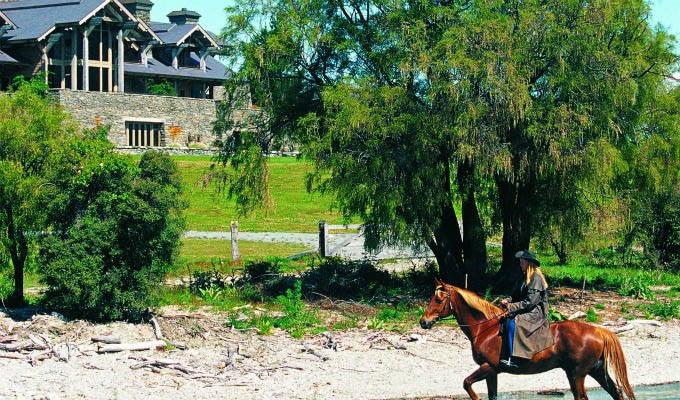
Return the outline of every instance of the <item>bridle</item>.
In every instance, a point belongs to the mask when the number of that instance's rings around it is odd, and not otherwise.
[[[434,320],[435,323],[440,321],[454,319],[453,312],[453,308],[451,298],[451,291],[449,288],[446,292],[447,296],[447,302],[446,304],[451,312],[451,315],[444,317],[440,317],[439,314],[442,312],[438,313],[438,315]],[[463,327],[472,327],[482,325],[490,321],[497,319],[499,319],[507,314],[506,312],[496,315],[481,322],[473,324],[462,324],[458,323],[458,326]],[[440,311],[443,312],[446,307]]]

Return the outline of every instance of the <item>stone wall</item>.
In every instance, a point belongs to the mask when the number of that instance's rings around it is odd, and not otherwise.
[[[93,127],[99,124],[112,126],[108,137],[115,145],[121,148],[128,147],[125,125],[126,121],[162,123],[164,128],[161,138],[162,147],[187,147],[189,143],[200,142],[211,147],[216,138],[212,131],[217,115],[217,101],[210,99],[202,99],[122,93],[90,92],[55,89],[50,91],[70,114],[85,128]]]

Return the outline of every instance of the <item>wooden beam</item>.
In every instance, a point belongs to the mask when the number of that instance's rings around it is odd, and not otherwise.
[[[125,82],[124,81],[124,45],[123,41],[124,35],[123,29],[120,29],[117,34],[118,44],[118,63],[117,67],[118,79],[118,92],[123,93],[125,92],[124,87]]]
[[[112,33],[109,27],[107,38],[108,36],[107,49],[107,59],[110,64],[107,74],[107,81],[108,85],[107,89],[108,93],[113,91],[113,84],[112,80],[113,74],[113,50],[112,48],[113,44]]]
[[[77,37],[77,33],[78,27],[73,27],[72,36],[72,45],[71,43],[72,50],[71,73],[71,90],[77,90],[78,74],[77,75],[78,67],[77,69],[78,64],[77,55],[77,44],[78,42]]]
[[[83,72],[82,74],[83,84],[82,86],[84,91],[89,91],[89,35],[91,31],[89,26],[83,30],[83,38],[82,43],[83,57],[82,55],[83,64],[82,68]]]
[[[62,62],[60,66],[60,85],[61,89],[65,89],[65,70],[66,56],[65,41],[64,36],[63,34],[60,38],[60,57]]]

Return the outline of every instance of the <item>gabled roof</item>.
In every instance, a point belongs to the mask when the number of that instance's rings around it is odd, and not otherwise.
[[[0,26],[6,24],[13,28],[16,28],[16,26],[2,11],[1,9],[0,11]]]
[[[5,53],[1,51],[0,52],[0,64],[19,64],[19,62],[10,56]]]
[[[180,25],[172,23],[162,23],[152,22],[151,27],[155,33],[159,36],[163,43],[173,45],[180,45],[195,32],[199,32],[203,36],[204,36],[213,47],[220,48],[219,44],[214,39],[212,35],[197,24],[184,24]]]
[[[9,41],[40,40],[53,31],[57,25],[77,24],[82,25],[98,11],[109,4],[116,4],[119,11],[124,14],[131,20],[137,22],[136,18],[117,0],[20,0],[16,1],[0,3],[0,11],[12,20],[16,27],[2,37]]]
[[[172,77],[179,77],[200,79],[207,80],[218,80],[222,81],[229,78],[229,73],[227,67],[212,57],[209,56],[205,58],[206,66],[205,72],[199,68],[183,68],[175,69],[171,66],[168,66],[153,58],[148,58],[148,67],[138,63],[125,63],[125,73],[141,75]],[[200,57],[192,51],[189,56],[197,67],[200,63]]]

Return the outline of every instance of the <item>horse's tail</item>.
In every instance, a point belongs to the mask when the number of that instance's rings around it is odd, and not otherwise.
[[[626,363],[622,348],[616,334],[609,330],[601,328],[598,331],[604,343],[603,349],[604,365],[605,374],[610,376],[619,388],[623,389],[627,397],[631,400],[635,400],[635,396],[628,380]],[[610,368],[613,373],[613,375],[609,373]]]

